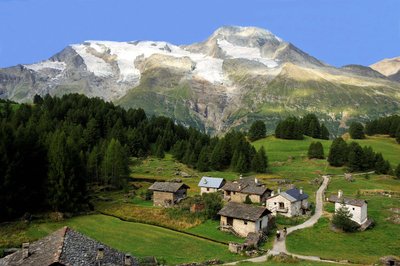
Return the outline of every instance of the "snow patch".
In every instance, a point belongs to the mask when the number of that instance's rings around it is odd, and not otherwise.
[[[217,39],[217,43],[220,48],[225,52],[227,56],[229,56],[233,58],[241,58],[259,62],[265,65],[270,68],[273,68],[278,66],[278,64],[275,60],[262,57],[261,54],[260,49],[255,47],[247,47],[234,45],[228,41],[224,40]]]
[[[65,62],[53,61],[43,61],[38,63],[29,65],[24,65],[25,67],[34,71],[40,71],[47,68],[56,70],[63,71],[65,70],[66,66]]]
[[[108,63],[103,59],[94,55],[90,52],[91,42],[89,47],[86,42],[86,44],[78,44],[70,46],[83,58],[83,59],[88,71],[92,72],[95,75],[101,77],[109,77],[113,75],[113,71],[111,65]],[[94,46],[98,49],[100,47]]]
[[[74,45],[72,46],[82,57],[89,70],[98,76],[109,76],[113,75],[112,69],[110,64],[106,62],[101,58],[93,54],[90,50],[91,47],[97,52],[101,54],[107,53],[112,56],[111,58],[116,61],[119,69],[119,77],[118,82],[139,82],[141,73],[135,66],[134,62],[139,56],[145,59],[154,54],[158,54],[167,55],[175,57],[189,57],[196,65],[193,74],[212,83],[223,83],[225,79],[222,68],[223,60],[214,58],[203,54],[192,53],[172,44],[165,42],[144,41],[124,42],[102,41],[86,41],[84,45]]]

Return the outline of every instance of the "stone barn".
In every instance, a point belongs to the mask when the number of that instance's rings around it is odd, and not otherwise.
[[[360,199],[356,199],[345,197],[343,195],[343,191],[339,190],[337,195],[331,195],[328,199],[329,202],[331,202],[335,203],[335,212],[343,206],[347,208],[352,216],[351,220],[352,220],[357,223],[357,224],[362,225],[368,221],[367,210],[367,202],[364,200]]]
[[[212,193],[220,191],[226,182],[225,179],[221,178],[219,178],[203,176],[200,181],[198,185],[200,188],[200,193],[201,195],[204,193]]]
[[[240,236],[245,237],[250,233],[267,232],[268,227],[269,217],[270,211],[264,207],[247,204],[232,202],[230,202],[222,208],[217,215],[220,215],[220,229],[226,231],[230,231]]]
[[[167,182],[156,182],[150,186],[149,190],[153,191],[153,205],[155,206],[168,207],[174,205],[187,196],[187,191],[190,187],[183,183]]]
[[[269,189],[262,183],[256,178],[241,178],[232,182],[228,182],[221,188],[224,192],[224,198],[226,201],[239,202],[245,202],[247,197],[254,203],[261,203],[265,202],[266,198],[270,196],[271,190]]]
[[[305,193],[304,193],[302,189],[293,188],[281,193],[279,189],[277,194],[272,193],[270,197],[266,201],[266,207],[270,210],[275,214],[279,213],[282,215],[289,217],[297,216],[302,215],[307,213],[305,212],[309,209],[308,198],[309,196]]]

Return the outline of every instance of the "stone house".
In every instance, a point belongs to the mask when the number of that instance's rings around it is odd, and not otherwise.
[[[174,205],[187,196],[187,191],[190,187],[183,183],[169,182],[156,182],[150,186],[149,190],[153,191],[153,205],[155,206],[168,207]]]
[[[24,243],[21,249],[1,259],[0,260],[0,266],[11,265],[17,266],[21,265],[44,266],[83,265],[118,265],[123,266],[138,265],[137,259],[128,254],[124,254],[114,249],[109,247],[67,227],[64,227],[39,240],[32,243]]]
[[[265,202],[266,198],[270,196],[271,190],[269,189],[262,183],[256,178],[241,178],[240,179],[232,182],[228,182],[221,188],[224,192],[224,198],[226,201],[239,202],[245,202],[247,195],[253,203],[261,203]]]
[[[275,214],[279,213],[285,216],[290,217],[302,215],[306,214],[306,212],[309,208],[308,199],[309,196],[305,193],[304,193],[302,189],[293,188],[281,193],[279,188],[277,194],[272,193],[270,197],[266,201],[266,207],[270,210]]]
[[[329,202],[331,202],[335,203],[335,212],[342,207],[347,207],[350,212],[352,216],[351,220],[352,220],[358,224],[361,225],[367,222],[368,221],[367,210],[367,202],[364,200],[360,199],[356,199],[345,197],[343,195],[343,191],[339,190],[337,195],[333,194],[328,199]]]
[[[247,204],[232,202],[228,202],[218,213],[220,216],[220,229],[226,231],[232,231],[238,235],[246,238],[249,233],[267,232],[270,211],[264,207]]]
[[[219,178],[203,176],[200,181],[198,185],[200,188],[200,192],[201,196],[203,193],[213,193],[221,190],[222,186],[226,183],[225,179],[221,178]]]

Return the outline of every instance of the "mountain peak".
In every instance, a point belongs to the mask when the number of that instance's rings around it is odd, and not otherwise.
[[[265,29],[257,27],[250,26],[246,27],[242,26],[223,26],[214,31],[215,32],[211,35],[211,39],[213,37],[224,37],[233,36],[245,38],[255,38],[272,39],[276,39],[280,41],[282,41],[283,40],[276,36],[271,32]]]

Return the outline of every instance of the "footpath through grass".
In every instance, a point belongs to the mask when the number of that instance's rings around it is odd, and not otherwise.
[[[227,245],[220,244],[174,231],[150,225],[130,222],[125,222],[115,218],[103,215],[90,215],[77,217],[61,222],[33,223],[30,225],[22,225],[11,227],[0,226],[0,235],[5,237],[11,240],[12,235],[16,234],[20,236],[17,242],[24,241],[32,241],[45,236],[50,233],[63,226],[67,225],[84,234],[105,244],[138,257],[150,256],[154,256],[158,259],[165,259],[168,265],[173,265],[188,262],[201,262],[212,259],[219,259],[223,261],[241,260],[240,256],[233,254],[228,251]],[[4,244],[0,238],[0,246],[4,246]]]
[[[341,260],[349,260],[356,263],[367,264],[376,263],[380,257],[391,255],[400,256],[400,224],[395,222],[400,210],[400,198],[383,196],[379,194],[371,196],[360,195],[359,191],[379,189],[386,190],[400,191],[400,181],[386,176],[371,175],[370,179],[366,179],[362,176],[357,176],[354,182],[348,182],[342,177],[333,177],[328,187],[326,194],[337,193],[337,189],[342,189],[345,196],[365,199],[368,203],[368,217],[372,218],[376,223],[375,227],[363,232],[347,233],[331,231],[330,226],[329,213],[323,218],[322,217],[314,227],[296,231],[288,236],[286,243],[288,251],[297,254],[318,256],[322,258]],[[325,203],[325,210],[330,213],[334,212],[333,204],[329,203]]]

